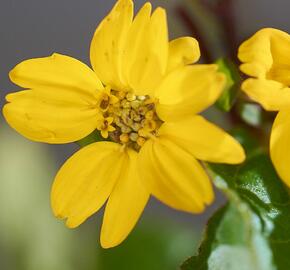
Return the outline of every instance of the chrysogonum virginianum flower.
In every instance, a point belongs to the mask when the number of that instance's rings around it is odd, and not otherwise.
[[[240,46],[238,56],[242,63],[241,70],[246,74],[252,77],[248,79],[243,83],[242,88],[253,100],[259,103],[268,111],[279,111],[276,117],[272,128],[270,142],[270,155],[277,172],[287,185],[290,186],[290,96],[290,35],[280,30],[270,28],[266,28],[259,31],[246,41]]]
[[[224,74],[218,73],[216,65],[190,65],[198,60],[200,53],[197,41],[189,36],[168,41],[166,13],[162,8],[157,8],[151,15],[151,4],[146,2],[133,20],[133,2],[129,0],[119,0],[109,14],[98,27],[91,42],[90,57],[92,69],[77,60],[57,53],[49,57],[33,59],[22,62],[11,71],[10,77],[13,82],[26,90],[7,95],[7,103],[3,108],[4,115],[9,124],[20,133],[31,140],[57,144],[75,142],[85,137],[97,129],[106,141],[95,142],[76,152],[60,169],[53,184],[51,198],[53,211],[56,216],[66,220],[66,225],[71,228],[77,227],[104,205],[107,200],[101,231],[101,245],[105,248],[116,246],[123,241],[134,227],[151,194],[164,203],[176,209],[193,213],[201,213],[213,200],[213,189],[208,176],[198,160],[233,164],[242,162],[245,157],[242,147],[229,135],[197,114],[213,104],[222,92],[225,82]]]

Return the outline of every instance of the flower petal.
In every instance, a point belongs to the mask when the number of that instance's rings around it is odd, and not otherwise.
[[[123,62],[124,52],[129,29],[132,23],[133,15],[133,4],[132,0],[118,0],[114,7],[107,17],[103,20],[96,30],[91,43],[90,57],[93,68],[104,84],[109,86],[116,90],[125,90],[126,86],[127,86],[123,76],[122,65],[126,65]]]
[[[266,28],[259,31],[241,45],[239,49],[238,57],[243,63],[240,68],[247,75],[259,78],[265,78],[277,81],[287,86],[290,86],[290,58],[289,54],[290,46],[290,35],[282,31],[276,29],[270,28]]]
[[[242,83],[242,89],[250,98],[259,103],[268,111],[274,111],[284,109],[290,108],[290,88],[286,87],[282,84],[278,82],[272,80],[260,79],[248,79]]]
[[[24,88],[33,89],[38,89],[38,91],[50,91],[50,95],[59,95],[64,93],[72,95],[82,94],[84,96],[94,96],[97,89],[103,89],[102,84],[95,73],[87,66],[81,62],[71,57],[59,54],[53,54],[52,56],[27,60],[22,62],[15,67],[9,74],[11,81]]]
[[[90,216],[99,210],[108,198],[120,174],[124,159],[122,152],[120,150],[120,145],[109,142],[99,142],[88,145],[77,152],[70,158],[66,162],[59,171],[53,184],[51,196],[52,209],[55,215],[60,218],[67,218],[66,225],[71,228],[77,227],[82,223]]]
[[[223,163],[234,164],[243,162],[245,158],[245,154],[243,149],[239,143],[232,137],[224,131],[206,120],[201,116],[193,116],[177,122],[164,123],[161,127],[158,132],[161,137],[165,137],[171,140],[196,158],[202,160],[218,163]]]
[[[194,213],[198,213],[203,211],[206,204],[210,204],[214,197],[211,183],[207,175],[199,162],[188,153],[172,142],[164,138],[153,141],[151,140],[147,141],[141,149],[138,162],[140,174],[142,178],[143,183],[147,185],[151,193],[162,202],[176,209]]]
[[[17,65],[10,73],[10,77],[13,82],[21,87],[31,89],[7,95],[6,99],[9,103],[4,106],[3,113],[8,123],[15,129],[24,136],[32,140],[51,143],[64,143],[76,141],[90,134],[96,128],[96,122],[95,118],[98,113],[95,107],[97,91],[103,89],[102,84],[94,72],[84,64],[73,58],[64,55],[54,54],[52,56],[27,60]]]
[[[195,65],[193,66],[186,66],[178,69],[170,73],[163,81],[156,91],[155,96],[159,101],[156,108],[159,117],[165,121],[174,121],[183,118],[188,115],[199,113],[214,103],[220,95],[223,89],[225,81],[225,76],[217,71],[217,65]]]
[[[103,248],[108,248],[113,247],[121,243],[128,235],[134,227],[149,199],[149,193],[142,184],[138,175],[137,162],[137,152],[128,149],[128,156],[126,162],[123,166],[121,175],[110,196],[106,206],[103,222],[101,233],[101,244]]]
[[[269,36],[269,31],[266,29],[262,29],[255,34],[249,39],[242,43],[239,49],[238,53],[238,57],[243,64],[240,67],[242,71],[246,74],[250,76],[261,78],[265,78],[268,70],[270,69],[273,62],[270,45]]]
[[[289,169],[290,159],[290,111],[289,109],[278,113],[273,125],[271,134],[270,145],[270,152],[272,161],[279,175],[284,182],[290,187],[290,171]]]
[[[173,70],[182,66],[194,63],[199,60],[200,56],[200,52],[199,45],[197,40],[191,37],[183,37],[172,40],[169,44],[169,54],[167,70],[168,73]]]
[[[21,134],[31,140],[50,143],[64,143],[73,142],[85,137],[93,131],[96,127],[96,120],[98,113],[97,109],[88,107],[90,106],[82,101],[82,95],[79,95],[79,101],[77,102],[76,98],[72,98],[72,100],[61,99],[62,95],[62,90],[61,90],[53,96],[49,91],[43,91],[44,89],[40,90],[27,90],[7,95],[7,101],[10,102],[3,107],[3,113],[5,118],[9,125]]]
[[[136,94],[141,95],[146,94],[150,95],[162,79],[166,71],[168,55],[168,35],[166,14],[165,9],[157,8],[150,19],[151,8],[151,4],[147,2],[139,12],[134,20],[128,36],[127,44],[125,54],[126,62],[124,67],[130,87],[134,90]]]

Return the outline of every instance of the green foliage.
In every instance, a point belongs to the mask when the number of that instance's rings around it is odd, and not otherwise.
[[[240,132],[237,132],[239,138],[243,144],[248,154],[248,158],[245,163],[238,166],[218,164],[210,164],[209,168],[213,175],[214,181],[218,188],[222,190],[227,197],[229,202],[212,217],[208,224],[204,240],[200,247],[198,255],[194,256],[184,263],[181,269],[186,270],[197,269],[204,270],[208,269],[213,270],[241,270],[245,269],[256,270],[266,270],[271,269],[286,270],[290,269],[290,197],[286,188],[277,175],[267,154],[258,147],[253,147],[254,140],[252,140]]]
[[[241,81],[238,69],[237,68],[233,63],[228,60],[221,58],[220,59],[216,61],[216,63],[219,67],[219,71],[223,73],[226,77],[226,85],[224,90],[222,94],[216,103],[216,106],[223,111],[227,112],[230,111],[236,100],[240,90],[240,81]]]

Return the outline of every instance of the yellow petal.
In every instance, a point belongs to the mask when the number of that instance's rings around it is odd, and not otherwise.
[[[97,28],[91,43],[90,54],[91,63],[95,71],[105,85],[110,85],[115,90],[125,90],[127,85],[123,75],[122,65],[126,65],[123,62],[124,53],[128,32],[132,23],[133,15],[133,4],[132,0],[118,0],[114,7],[107,17],[103,19],[101,23]]]
[[[151,7],[150,3],[146,3],[139,12],[134,20],[131,28],[129,34],[126,47],[125,56],[126,62],[123,64],[130,87],[139,95],[146,94],[150,95],[162,79],[166,71],[168,55],[168,34],[166,16],[165,10],[158,8],[156,9],[151,18],[150,19]]]
[[[270,152],[272,161],[279,175],[284,182],[290,187],[290,172],[289,168],[290,160],[290,111],[289,109],[284,111],[284,110],[279,112],[274,122],[272,129],[270,143]]]
[[[167,72],[169,72],[177,68],[181,67],[185,65],[191,64],[199,60],[200,56],[200,52],[199,45],[197,40],[191,37],[183,37],[172,40],[169,44],[169,56],[168,61]]]
[[[108,248],[113,247],[121,243],[133,229],[145,207],[149,198],[149,194],[141,182],[138,173],[138,169],[136,165],[137,157],[137,153],[129,149],[127,159],[123,166],[121,175],[110,196],[106,206],[103,222],[101,233],[101,244],[103,248]]]
[[[234,164],[243,162],[245,158],[245,154],[243,149],[239,143],[232,137],[224,131],[200,116],[193,116],[177,122],[164,123],[159,130],[158,134],[162,137],[168,138],[198,159],[218,163],[223,163]]]
[[[225,81],[224,75],[216,71],[219,68],[215,65],[195,65],[193,66],[186,66],[178,69],[170,73],[163,81],[156,91],[155,96],[159,101],[156,108],[159,117],[165,121],[174,121],[183,118],[188,115],[199,113],[214,103],[220,95],[223,89]]]
[[[54,215],[60,218],[67,218],[66,225],[71,228],[76,227],[82,223],[89,217],[100,209],[109,196],[120,174],[123,163],[123,156],[120,150],[120,145],[109,142],[99,142],[88,145],[77,152],[70,158],[66,162],[59,171],[53,184],[51,195],[51,202]]]
[[[71,57],[59,54],[53,54],[52,56],[27,60],[17,65],[9,74],[11,81],[20,86],[27,89],[36,89],[39,91],[44,91],[51,95],[59,95],[60,90],[62,94],[66,94],[67,98],[82,94],[82,97],[78,97],[81,99],[88,99],[95,95],[97,89],[101,89],[103,88],[102,84],[95,73],[87,66],[81,62]]]
[[[242,71],[246,74],[250,76],[261,78],[265,78],[268,70],[270,69],[273,62],[271,52],[269,36],[269,31],[266,29],[264,29],[259,31],[249,39],[242,43],[239,49],[238,53],[238,57],[243,64],[240,67]]]
[[[130,28],[126,44],[125,55],[126,64],[124,66],[125,73],[130,85],[132,85],[131,88],[134,88],[134,82],[136,85],[137,77],[141,77],[143,72],[143,65],[136,60],[142,59],[144,51],[144,42],[145,36],[148,31],[148,26],[150,21],[152,6],[148,1],[140,10],[134,19],[131,28]]]
[[[256,33],[249,39],[242,44],[239,49],[238,57],[243,63],[240,68],[247,75],[259,78],[275,80],[282,83],[286,86],[290,86],[290,58],[289,54],[290,46],[290,35],[282,31],[275,29],[270,28],[266,28],[261,30]]]
[[[282,84],[278,82],[272,80],[260,79],[248,79],[242,83],[242,89],[250,98],[259,103],[267,110],[272,111],[290,108],[290,88],[286,87]]]
[[[52,56],[27,60],[17,65],[9,74],[12,81],[21,87],[31,89],[7,95],[6,99],[9,103],[4,106],[3,113],[8,123],[22,135],[32,140],[51,143],[64,143],[76,141],[86,136],[94,130],[96,126],[95,118],[98,113],[94,106],[96,102],[97,91],[103,88],[102,84],[94,72],[84,64],[73,58],[64,55],[54,54]]]
[[[3,107],[3,113],[5,118],[9,125],[21,134],[31,140],[50,143],[64,143],[73,142],[85,137],[93,131],[96,127],[98,111],[94,108],[90,108],[89,105],[82,102],[82,95],[79,95],[80,102],[61,99],[62,93],[62,89],[55,93],[55,95],[51,95],[49,91],[44,91],[40,90],[27,90],[7,95],[7,101],[10,102]]]
[[[151,140],[147,141],[141,149],[138,162],[140,175],[144,184],[148,185],[148,190],[157,198],[164,203],[175,209],[181,210],[194,213],[198,213],[203,211],[206,204],[210,204],[213,199],[213,190],[209,178],[202,167],[197,160],[184,150],[172,142],[164,138],[153,141]]]

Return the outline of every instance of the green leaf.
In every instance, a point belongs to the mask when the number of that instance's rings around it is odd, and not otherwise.
[[[248,159],[244,164],[236,165],[210,164],[209,167],[213,174],[214,181],[218,188],[222,190],[228,198],[228,204],[214,215],[208,224],[204,240],[200,247],[199,253],[184,263],[181,270],[205,269],[221,269],[225,270],[246,269],[267,269],[290,270],[290,197],[287,189],[277,175],[268,155],[258,147],[253,147],[254,142],[239,132],[237,132],[239,140],[242,142],[248,154]],[[249,268],[242,268],[246,265]]]
[[[240,90],[240,81],[241,81],[238,69],[237,68],[233,63],[226,59],[220,58],[222,59],[217,60],[216,63],[219,67],[219,71],[223,73],[226,77],[226,85],[222,94],[219,98],[216,103],[216,106],[223,111],[227,111],[226,112],[230,111],[236,100]]]

